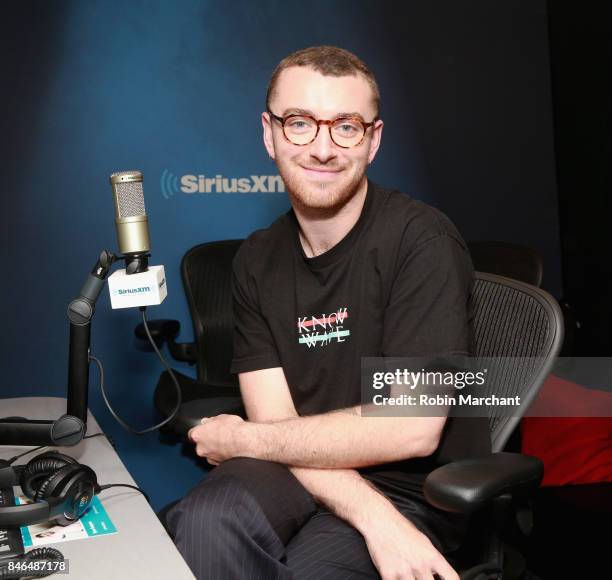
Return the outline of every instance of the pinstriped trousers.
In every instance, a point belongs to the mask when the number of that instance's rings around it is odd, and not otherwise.
[[[234,458],[213,469],[206,478],[169,511],[167,518],[168,528],[177,547],[198,580],[330,580],[360,578],[380,578],[371,560],[363,537],[357,530],[319,505],[285,465],[255,459]],[[465,530],[465,521],[427,506],[413,497],[403,497],[392,490],[385,494],[384,482],[368,477],[394,504],[398,509],[426,534],[438,549],[444,553],[457,547]]]

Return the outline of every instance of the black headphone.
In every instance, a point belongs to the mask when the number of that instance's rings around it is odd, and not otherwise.
[[[5,461],[0,460],[0,488],[19,485],[26,496],[35,503],[16,506],[0,507],[0,528],[30,525],[50,521],[64,526],[69,525],[80,518],[90,506],[95,495],[101,491],[95,472],[89,467],[80,463],[73,458],[58,452],[51,451],[36,456],[25,465],[11,466]]]

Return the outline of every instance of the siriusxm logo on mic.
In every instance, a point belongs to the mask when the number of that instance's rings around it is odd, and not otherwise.
[[[204,175],[186,174],[180,178],[167,170],[163,170],[160,180],[160,184],[163,197],[168,199],[181,192],[189,195],[199,193],[276,193],[285,191],[285,185],[280,175],[252,175],[248,177],[234,177],[230,178],[219,175],[209,177]]]
[[[137,288],[121,288],[113,290],[113,295],[118,295],[120,296],[128,294],[139,294],[147,292],[151,292],[151,286],[144,286]]]
[[[132,294],[136,294],[149,293],[153,291],[151,286],[143,286],[139,287],[116,288],[111,292],[115,296],[120,296]],[[165,284],[166,282],[165,277],[156,285],[161,289]]]

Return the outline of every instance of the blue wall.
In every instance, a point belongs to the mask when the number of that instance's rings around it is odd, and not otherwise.
[[[192,339],[191,324],[179,276],[179,260],[186,249],[203,241],[241,237],[268,224],[289,206],[285,193],[183,193],[177,185],[180,176],[191,174],[232,178],[277,174],[261,143],[260,118],[268,77],[279,60],[293,50],[315,44],[335,44],[352,50],[366,60],[380,80],[385,124],[382,147],[369,175],[381,184],[399,188],[444,210],[469,240],[496,239],[528,244],[542,251],[546,262],[545,287],[560,295],[559,245],[552,137],[545,1],[459,3],[451,1],[396,3],[356,1],[280,2],[276,1],[92,1],[17,2],[3,13],[1,118],[3,167],[0,257],[6,274],[1,288],[4,328],[0,359],[2,396],[65,395],[68,329],[65,311],[103,248],[115,249],[114,212],[108,177],[112,171],[135,168],[145,172],[144,192],[153,245],[152,263],[165,264],[170,294],[162,306],[148,310],[150,318],[178,318],[182,325],[181,341]],[[123,418],[142,428],[156,420],[151,393],[161,368],[154,356],[134,350],[131,335],[138,318],[138,311],[111,311],[106,291],[99,301],[93,328],[92,349],[105,364],[109,394]],[[202,477],[203,467],[179,446],[160,445],[156,433],[139,438],[124,433],[104,407],[93,370],[89,405],[103,428],[117,440],[119,453],[136,480],[150,493],[157,508],[181,495]],[[184,372],[193,372],[187,365],[176,364]]]

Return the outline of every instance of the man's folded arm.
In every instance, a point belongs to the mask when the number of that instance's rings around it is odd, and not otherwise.
[[[298,467],[335,468],[357,468],[430,455],[437,447],[446,418],[442,417],[363,417],[359,406],[327,413],[303,417],[298,416],[281,367],[240,374],[241,391],[249,417],[253,422],[243,431],[245,455]]]
[[[290,470],[300,482],[318,502],[359,530],[364,530],[368,525],[372,514],[383,509],[395,510],[389,500],[354,469],[326,469],[288,466]],[[282,367],[239,373],[240,388],[249,421],[254,425],[268,425],[298,417]]]

